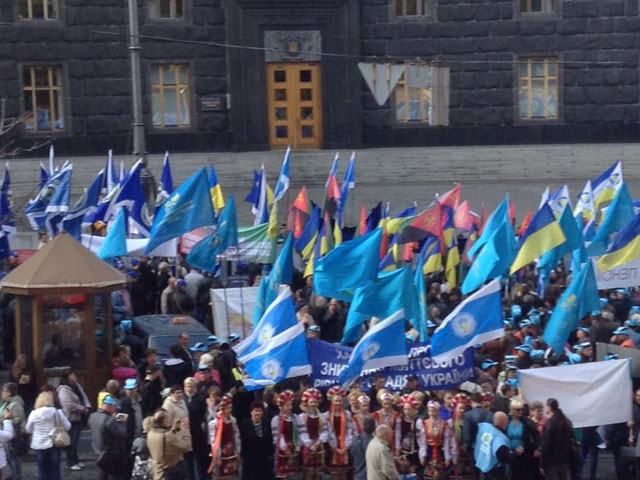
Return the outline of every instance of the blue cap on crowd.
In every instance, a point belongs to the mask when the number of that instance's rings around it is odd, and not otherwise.
[[[506,370],[512,370],[510,371],[518,370],[518,368],[515,363],[505,363],[505,366]]]
[[[520,328],[523,328],[531,325],[531,321],[528,319],[523,319],[519,324]]]
[[[530,345],[524,344],[515,347],[515,350],[521,351],[530,354],[532,349]]]
[[[600,306],[602,307],[607,306],[609,302],[608,298],[602,297],[599,298]]]
[[[589,327],[579,327],[577,330],[584,332],[587,336],[590,336],[591,332],[591,331]]]
[[[210,369],[209,365],[205,363],[202,363],[198,365],[198,370],[208,370]]]
[[[213,335],[211,335],[207,337],[206,341],[209,346],[214,345],[219,345],[220,343],[220,342],[217,336]]]
[[[581,356],[578,354],[574,353],[570,353],[567,355],[569,362],[569,364],[577,364],[581,362]]]
[[[136,258],[132,258],[130,262],[131,266],[135,266],[139,265],[140,261]]]
[[[515,304],[511,306],[511,313],[512,317],[516,320],[520,318],[522,314],[522,309],[520,305]]]
[[[591,316],[600,316],[601,314],[601,310],[599,309],[595,310],[594,309],[591,313]]]
[[[481,363],[481,370],[486,370],[494,366],[497,366],[498,364],[498,363],[492,360],[486,360]]]
[[[132,390],[136,388],[137,388],[138,384],[137,380],[134,378],[130,378],[125,380],[124,387],[125,390]]]
[[[635,328],[640,326],[640,322],[637,317],[638,317],[638,314],[634,314],[631,318],[624,323],[625,326]]]
[[[118,401],[111,395],[106,395],[103,399],[101,404],[113,406],[118,406]]]
[[[621,294],[626,295],[627,292],[625,288],[619,288],[615,290],[617,294],[618,293]]]
[[[504,355],[504,359],[505,363],[513,362],[515,361],[517,357],[514,355]]]
[[[607,353],[604,357],[603,359],[604,361],[615,360],[619,359],[619,355],[614,353]]]
[[[618,327],[613,331],[613,335],[625,335],[629,336],[631,333],[631,331],[626,327]]]
[[[228,342],[231,344],[240,340],[240,335],[239,335],[236,333],[230,333],[228,337]]]
[[[512,388],[518,388],[518,381],[516,378],[512,378],[505,381],[507,382],[504,382]]]
[[[530,356],[531,360],[534,361],[543,361],[545,352],[541,349],[536,349],[531,351]]]
[[[198,342],[191,347],[188,349],[192,352],[204,352],[208,351],[208,350],[207,346],[204,343]]]
[[[131,320],[125,319],[120,322],[120,326],[122,330],[126,332],[131,331],[133,325],[133,321]]]
[[[640,306],[636,305],[635,305],[631,307],[630,311],[630,315],[632,315],[636,313],[640,313]]]
[[[320,333],[321,329],[320,330],[320,326],[316,325],[310,325],[308,328],[309,331],[313,332]]]
[[[183,279],[179,279],[177,282],[177,286],[182,288],[186,286],[186,281]]]
[[[409,342],[414,342],[415,340],[414,336],[410,333],[406,333],[405,335],[405,339]]]
[[[426,323],[426,327],[429,328],[435,328],[438,326],[432,320],[428,319]]]

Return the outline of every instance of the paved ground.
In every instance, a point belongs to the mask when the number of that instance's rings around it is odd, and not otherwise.
[[[430,202],[435,193],[446,191],[455,181],[463,184],[463,195],[470,200],[473,207],[492,209],[505,193],[509,192],[517,207],[517,214],[521,218],[528,209],[537,207],[542,190],[548,185],[552,187],[567,183],[574,198],[587,180],[596,176],[615,160],[624,160],[625,175],[632,192],[640,196],[640,144],[595,144],[591,145],[548,145],[492,147],[462,147],[367,149],[357,151],[357,188],[352,191],[347,210],[347,222],[356,222],[360,205],[371,206],[379,200],[390,201],[392,211],[399,211],[415,200],[421,207]],[[252,170],[265,163],[270,184],[274,185],[282,158],[282,151],[263,152],[176,154],[171,157],[174,179],[176,185],[199,167],[209,164],[215,164],[225,195],[232,194],[241,201],[248,192],[252,179]],[[294,153],[292,163],[292,186],[286,202],[291,201],[298,188],[305,184],[315,202],[322,202],[324,184],[334,151],[302,151]],[[38,180],[38,164],[42,161],[46,164],[46,157],[11,160],[14,201],[17,211],[22,210],[29,197],[35,193]],[[79,195],[100,168],[104,167],[106,157],[77,157],[68,159],[74,163],[73,195]],[[149,155],[149,165],[155,175],[159,176],[163,155]],[[251,220],[249,206],[241,202],[238,209],[241,224]],[[341,151],[340,177],[345,168],[350,152]],[[116,157],[117,164],[123,159],[128,168],[133,162],[133,157]],[[60,163],[67,157],[57,159]]]

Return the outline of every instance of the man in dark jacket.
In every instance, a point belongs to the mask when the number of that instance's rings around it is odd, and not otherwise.
[[[370,441],[373,439],[376,427],[374,419],[371,417],[365,417],[363,423],[363,433],[357,436],[353,442],[349,450],[350,457],[353,470],[353,480],[367,480],[366,459],[366,451]]]
[[[92,447],[98,455],[97,463],[99,480],[123,480],[128,477],[127,469],[128,463],[121,460],[128,457],[125,445],[127,435],[126,430],[127,417],[123,414],[117,414],[118,401],[110,395],[106,395],[103,400],[101,407],[89,417],[89,425],[91,429]]]
[[[180,345],[174,345],[170,347],[170,353],[172,357],[165,362],[164,371],[163,371],[167,386],[178,385],[182,385],[185,379],[192,374],[191,364],[185,362],[181,355],[182,351]]]
[[[240,422],[241,454],[243,463],[242,470],[242,476],[243,480],[271,480],[273,477],[273,443],[270,425],[264,417],[264,405],[260,402],[254,402],[250,408],[250,418]]]
[[[482,406],[482,394],[476,392],[471,395],[471,402],[472,408],[464,414],[463,421],[463,443],[468,453],[473,454],[475,444],[476,436],[478,429],[478,424],[483,422],[490,423],[492,422],[492,414]]]

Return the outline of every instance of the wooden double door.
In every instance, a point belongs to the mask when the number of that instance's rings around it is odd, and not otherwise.
[[[271,148],[283,148],[290,146],[295,149],[306,148],[321,148],[323,135],[322,128],[321,73],[320,63],[268,63],[267,68],[267,80],[269,139]]]

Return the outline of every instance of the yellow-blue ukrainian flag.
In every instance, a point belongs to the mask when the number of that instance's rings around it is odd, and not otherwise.
[[[622,187],[623,181],[622,163],[618,161],[612,164],[609,168],[598,177],[591,182],[593,199],[596,211],[598,211],[603,204],[612,200],[618,191]]]
[[[616,236],[605,254],[601,256],[598,262],[598,269],[604,272],[625,264],[636,259],[640,258],[640,214],[637,214],[630,223],[627,224]]]
[[[209,167],[209,173],[208,178],[209,184],[209,188],[212,204],[217,214],[224,208],[225,204],[224,198],[215,167],[213,165]]]
[[[424,263],[422,269],[424,275],[441,271],[443,266],[442,255],[440,248],[440,243],[438,239],[434,237],[429,237],[423,247],[424,257]]]
[[[514,273],[533,261],[548,251],[558,246],[567,240],[549,205],[545,204],[538,211],[535,215],[525,233],[520,240],[520,247],[515,259],[511,267],[510,274]]]

